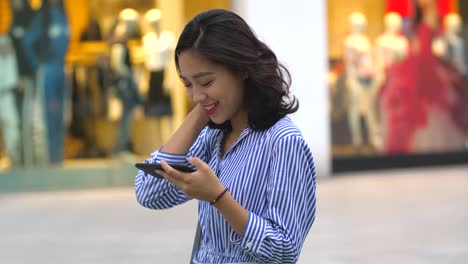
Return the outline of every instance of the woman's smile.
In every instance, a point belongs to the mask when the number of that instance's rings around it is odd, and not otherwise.
[[[207,115],[213,115],[216,111],[218,108],[219,103],[213,103],[215,104],[205,105],[204,104],[204,109]]]

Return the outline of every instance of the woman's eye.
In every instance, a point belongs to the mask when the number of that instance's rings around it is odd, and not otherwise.
[[[212,84],[213,82],[213,80],[207,82],[200,84],[205,87],[206,87]]]
[[[190,88],[191,86],[191,84],[188,84],[184,83],[184,85],[186,88]]]

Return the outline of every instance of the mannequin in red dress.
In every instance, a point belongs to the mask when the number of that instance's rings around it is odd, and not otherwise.
[[[384,152],[389,153],[403,153],[445,151],[457,150],[463,148],[463,112],[458,110],[463,104],[455,89],[462,87],[463,79],[451,66],[435,56],[432,50],[433,39],[439,30],[439,14],[438,3],[434,0],[416,0],[414,11],[414,31],[409,53],[408,59],[401,63],[395,64],[387,69],[387,79],[382,89],[381,102],[382,106],[386,108],[388,112],[387,124],[388,132],[385,139]]]
[[[389,12],[384,17],[384,32],[378,36],[375,42],[375,48],[374,52],[376,71],[374,84],[375,88],[373,90],[378,94],[382,86],[386,79],[386,70],[392,65],[396,63],[400,63],[407,58],[409,45],[408,39],[402,34],[402,18],[397,12]],[[382,139],[386,137],[388,123],[384,121],[388,118],[387,109],[382,104],[378,104],[379,127]],[[382,96],[380,100],[386,100]],[[383,149],[379,149],[380,153]]]

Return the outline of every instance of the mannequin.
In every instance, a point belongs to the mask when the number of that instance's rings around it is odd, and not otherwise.
[[[14,48],[11,40],[9,36],[5,34],[4,35],[0,34],[0,68],[2,69],[0,72],[0,127],[2,131],[3,138],[1,139],[5,145],[7,154],[10,160],[9,164],[18,165],[20,157],[19,146],[20,137],[18,116],[16,106],[14,91],[18,82],[17,63]]]
[[[145,15],[145,20],[147,27],[147,31],[142,39],[145,56],[145,66],[150,75],[149,82],[149,88],[147,102],[145,106],[145,115],[157,117],[171,115],[172,113],[170,97],[164,93],[163,85],[164,81],[164,71],[171,59],[172,52],[175,44],[175,38],[174,33],[164,30],[163,32],[160,25],[161,17],[161,11],[156,9],[150,9]]]
[[[453,65],[454,67],[458,69],[461,74],[465,75],[467,70],[466,65],[464,47],[465,49],[463,40],[459,34],[460,34],[462,27],[462,22],[461,18],[458,14],[454,13],[448,13],[444,18],[444,33],[443,38],[445,43],[445,47],[443,57]]]
[[[414,0],[386,0],[386,13],[394,13],[398,14],[401,18],[401,33],[408,38],[411,36],[411,18],[413,10]]]
[[[465,77],[467,73],[467,69],[465,53],[465,48],[464,41],[460,34],[463,25],[462,20],[459,14],[455,13],[448,13],[444,18],[444,34],[443,38],[445,43],[445,47],[443,57],[445,59],[450,63]],[[467,96],[466,91],[462,95],[465,99],[464,111],[465,133],[465,147],[468,148],[468,101],[466,101]]]
[[[67,151],[68,157],[75,158],[79,158],[100,157],[105,155],[97,143],[96,132],[96,125],[99,109],[102,105],[100,101],[101,97],[101,88],[98,81],[96,58],[91,58],[87,52],[83,52],[83,57],[75,61],[71,65],[70,79],[71,91],[71,110],[70,125],[68,131],[69,140],[75,148],[71,148]],[[100,26],[93,10],[91,10],[86,28],[80,33],[80,43],[88,43],[94,41],[102,41],[102,34]]]
[[[381,88],[386,79],[386,72],[391,65],[402,61],[407,58],[408,52],[409,42],[405,36],[401,34],[402,26],[402,18],[397,12],[389,12],[384,17],[384,25],[385,31],[377,38],[375,46],[375,51],[376,73],[373,91],[375,91],[371,99],[377,98]],[[387,112],[392,110],[384,107],[383,104],[378,104],[380,125],[379,130],[380,130],[381,138],[385,138],[387,131],[386,126],[387,122],[386,120],[388,116]],[[380,100],[385,100],[385,98],[380,98]],[[385,97],[383,93],[382,97]]]
[[[36,98],[34,86],[34,71],[30,65],[25,54],[22,44],[27,29],[35,13],[32,9],[28,0],[10,0],[13,16],[13,20],[9,30],[9,32],[15,51],[19,78],[16,93],[16,104],[18,109],[21,133],[21,139],[20,139],[22,163],[28,167],[32,166],[34,162],[34,151],[40,143],[33,141],[31,131],[40,126],[36,123],[38,122],[37,118],[34,124],[31,117],[33,112],[32,105]]]
[[[134,79],[130,52],[127,41],[134,33],[137,29],[139,15],[134,9],[125,9],[120,12],[117,23],[110,37],[110,67],[115,78],[114,85],[115,96],[120,102],[116,104],[110,102],[110,113],[111,119],[119,119],[119,126],[117,140],[114,146],[114,153],[130,151],[130,135],[132,111],[135,106],[140,103],[140,97]]]
[[[143,34],[141,51],[137,57],[141,63],[141,69],[140,87],[142,92],[145,96],[145,101],[143,111],[141,116],[137,115],[134,130],[135,135],[140,138],[150,138],[150,141],[135,140],[135,151],[139,154],[147,155],[153,151],[151,146],[159,146],[169,138],[173,132],[172,129],[172,115],[173,111],[172,107],[171,92],[172,82],[179,78],[173,78],[175,66],[172,65],[176,40],[174,33],[163,29],[162,25],[162,14],[160,10],[156,9],[150,9],[145,14],[142,24]]]
[[[23,41],[24,51],[31,66],[37,73],[38,78],[37,82],[38,104],[34,106],[33,115],[33,122],[43,123],[46,127],[39,127],[35,132],[33,129],[33,138],[41,138],[36,141],[45,143],[46,147],[45,154],[42,154],[42,148],[38,146],[40,152],[36,155],[41,159],[48,161],[52,164],[62,164],[64,157],[64,145],[66,130],[65,118],[64,113],[66,108],[65,105],[67,94],[67,82],[65,76],[65,56],[67,51],[70,38],[70,33],[68,19],[65,12],[63,0],[43,0],[41,7],[33,19],[28,29]]]
[[[348,119],[351,133],[352,143],[355,147],[361,147],[363,143],[360,118],[364,117],[370,142],[375,148],[379,148],[380,144],[377,128],[373,95],[375,92],[371,90],[375,87],[373,84],[374,80],[373,65],[371,53],[372,48],[369,40],[365,33],[367,23],[366,18],[362,13],[352,13],[349,17],[350,33],[345,40],[345,52],[344,56],[346,71],[346,84],[348,91],[350,103],[349,102]]]
[[[130,61],[130,56],[128,48],[128,40],[130,35],[132,35],[135,28],[135,21],[138,21],[139,15],[135,10],[131,9],[125,9],[120,12],[115,26],[112,30],[110,38],[110,59],[111,67],[118,75],[122,75],[131,74],[132,68]]]

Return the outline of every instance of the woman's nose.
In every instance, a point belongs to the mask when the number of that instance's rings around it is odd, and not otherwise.
[[[204,92],[202,92],[200,88],[194,86],[192,92],[192,98],[195,103],[199,103],[206,99],[207,96],[206,95]]]

